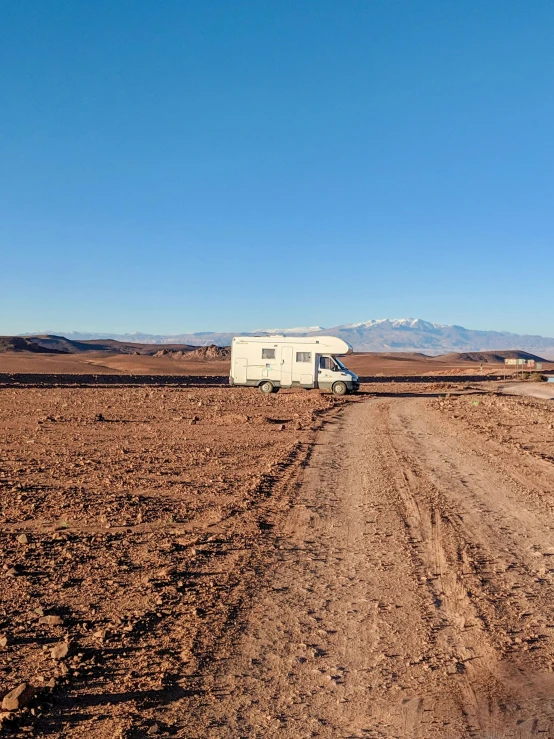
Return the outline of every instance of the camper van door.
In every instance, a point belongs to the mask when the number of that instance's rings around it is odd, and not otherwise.
[[[237,357],[234,363],[234,382],[237,384],[242,384],[246,383],[247,379],[247,358]]]
[[[283,346],[281,353],[281,386],[286,387],[290,387],[292,384],[292,372],[293,350],[292,346]]]

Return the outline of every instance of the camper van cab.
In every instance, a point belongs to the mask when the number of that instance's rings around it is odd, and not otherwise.
[[[359,390],[358,377],[344,366],[338,357],[352,353],[352,347],[340,338],[330,336],[298,337],[288,337],[279,335],[260,337],[234,337],[232,341],[230,384],[236,386],[247,386],[258,387],[264,393],[277,392],[280,388],[293,387],[328,389],[338,396]]]

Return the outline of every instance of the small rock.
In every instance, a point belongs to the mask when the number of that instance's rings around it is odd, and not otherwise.
[[[9,639],[7,635],[0,635],[0,647],[2,648],[6,647],[9,643]]]
[[[22,534],[17,537],[17,542],[23,545],[27,545],[29,542],[29,540],[26,534]]]
[[[2,703],[2,709],[5,711],[16,711],[25,706],[33,696],[34,690],[26,683],[22,683],[4,696]]]
[[[69,648],[69,642],[62,642],[57,645],[51,649],[51,657],[56,660],[61,660],[68,656]]]
[[[146,732],[147,735],[156,735],[160,732],[160,728],[158,724],[152,724],[154,725],[150,726]]]
[[[55,615],[42,616],[44,617],[39,618],[39,623],[44,624],[50,626],[59,626],[63,625],[63,620],[59,616]]]
[[[177,567],[173,566],[168,566],[163,568],[158,571],[158,577],[161,579],[165,579],[170,578],[176,575],[178,571]]]
[[[94,638],[104,641],[107,639],[108,635],[108,631],[104,629],[97,631],[93,633]]]

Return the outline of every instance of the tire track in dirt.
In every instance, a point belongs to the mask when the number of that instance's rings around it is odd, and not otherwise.
[[[473,660],[493,662],[498,659],[493,647],[487,641],[485,632],[463,584],[458,567],[451,568],[444,547],[443,527],[451,525],[440,499],[440,492],[425,479],[425,473],[415,459],[396,449],[388,418],[383,418],[383,438],[387,444],[392,463],[390,468],[391,474],[399,479],[398,489],[406,513],[406,524],[413,541],[418,543],[417,548],[411,550],[412,561],[420,582],[425,585],[429,593],[429,617],[432,623],[427,657],[434,670],[441,670],[448,675],[456,676],[456,685],[453,691],[453,699],[457,690],[459,704],[467,723],[467,736],[477,736],[487,722],[488,714],[481,709],[475,687],[484,680],[472,664]]]
[[[478,440],[467,436],[459,440],[459,430],[451,427],[455,438],[429,431],[438,421],[425,405],[413,401],[393,408],[390,416],[398,447],[413,456],[401,460],[419,473],[410,475],[410,480],[420,480],[413,492],[420,502],[427,497],[432,516],[428,539],[433,545],[438,577],[440,606],[444,610],[446,626],[442,632],[461,658],[455,665],[464,710],[476,735],[509,736],[527,736],[529,727],[539,733],[541,720],[551,722],[541,702],[552,695],[551,646],[543,655],[526,653],[527,646],[547,634],[532,634],[529,641],[519,637],[522,613],[546,624],[554,598],[551,577],[543,578],[544,567],[537,568],[536,552],[530,553],[525,538],[539,539],[546,550],[552,543],[552,522],[545,525],[546,509],[531,506],[522,489],[505,483],[514,477],[506,461],[502,476],[482,462],[487,455]],[[525,588],[524,597],[518,596],[517,605],[510,603],[509,592]],[[522,704],[537,715],[526,718]],[[546,492],[554,488],[546,479]]]
[[[375,737],[416,739],[521,738],[554,736],[554,625],[553,621],[554,583],[547,556],[554,545],[554,519],[546,502],[554,489],[554,481],[541,466],[542,498],[536,494],[539,471],[533,476],[532,495],[511,477],[510,458],[487,458],[487,442],[444,422],[428,400],[419,398],[375,399],[352,406],[320,433],[318,442],[285,522],[275,525],[280,534],[268,577],[251,611],[233,655],[220,663],[206,683],[212,687],[191,706],[187,737],[227,739],[273,737],[286,739]]]

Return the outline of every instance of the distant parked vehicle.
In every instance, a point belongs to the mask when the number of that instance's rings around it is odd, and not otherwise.
[[[230,384],[236,386],[248,386],[257,387],[264,393],[276,392],[281,388],[300,387],[308,389],[315,388],[328,389],[336,395],[343,395],[359,390],[359,378],[344,366],[337,357],[352,353],[352,347],[346,342],[339,338],[331,336],[288,337],[281,334],[268,337],[236,337],[232,338]]]

